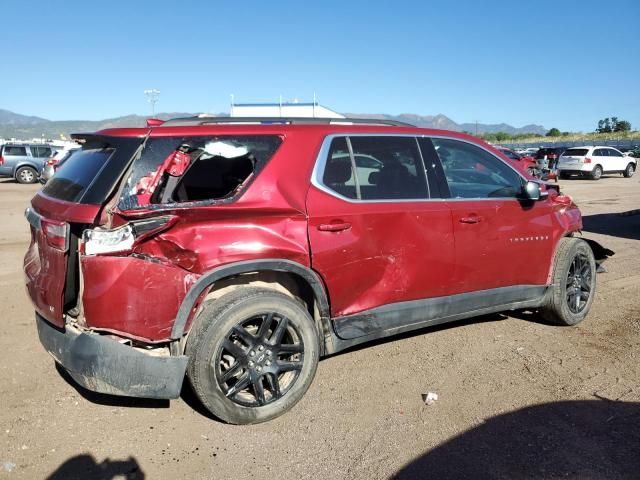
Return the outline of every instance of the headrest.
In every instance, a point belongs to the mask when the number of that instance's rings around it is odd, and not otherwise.
[[[328,184],[342,184],[349,180],[352,175],[351,163],[349,157],[343,157],[339,158],[331,158],[327,161],[323,181]]]

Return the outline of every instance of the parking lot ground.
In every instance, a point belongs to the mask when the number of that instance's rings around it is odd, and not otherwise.
[[[289,413],[269,423],[245,427],[225,425],[207,417],[187,389],[180,400],[168,402],[127,399],[92,394],[77,387],[56,369],[52,359],[38,343],[31,306],[23,290],[22,259],[30,235],[22,213],[37,188],[0,180],[0,307],[3,312],[0,332],[0,478],[32,479],[39,478],[216,478],[341,479],[364,478],[639,478],[640,466],[640,213],[640,175],[628,180],[615,175],[597,180],[561,180],[562,191],[572,195],[584,212],[585,234],[617,252],[606,264],[609,273],[599,275],[596,300],[588,318],[576,328],[560,328],[540,323],[525,313],[487,316],[402,336],[325,359],[320,363],[315,381],[302,401]],[[439,399],[429,407],[422,402],[421,393],[437,392]]]

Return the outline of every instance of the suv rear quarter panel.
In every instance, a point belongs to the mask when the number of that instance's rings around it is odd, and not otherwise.
[[[220,266],[240,261],[274,258],[291,260],[304,266],[310,266],[305,199],[311,172],[321,137],[312,132],[301,130],[286,133],[283,143],[273,157],[242,194],[233,202],[175,204],[115,213],[114,224],[121,224],[133,219],[159,215],[171,215],[179,218],[171,228],[140,243],[129,256],[82,256],[81,261],[84,287],[83,300],[86,326],[119,333],[151,342],[160,342],[168,339],[179,308],[189,289],[200,276]],[[174,127],[164,129],[160,134],[184,135],[197,133]],[[210,134],[241,134],[239,128],[217,128]],[[198,128],[197,135],[208,135],[206,129]],[[262,127],[260,131],[275,129]]]

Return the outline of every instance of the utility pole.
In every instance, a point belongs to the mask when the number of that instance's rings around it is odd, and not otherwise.
[[[478,134],[478,120],[476,120],[475,123],[475,135],[477,138]]]
[[[160,91],[156,89],[147,89],[143,91],[146,97],[147,97],[147,101],[151,104],[151,110],[152,108],[151,116],[154,117],[155,115],[155,105],[158,101],[159,99]]]

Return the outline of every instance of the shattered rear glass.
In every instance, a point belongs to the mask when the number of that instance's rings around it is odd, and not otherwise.
[[[258,136],[213,136],[163,137],[149,138],[139,157],[135,160],[131,173],[124,186],[119,205],[120,210],[128,210],[155,204],[179,203],[198,201],[213,201],[234,197],[245,184],[258,173],[273,155],[283,140],[278,136],[270,135]]]

